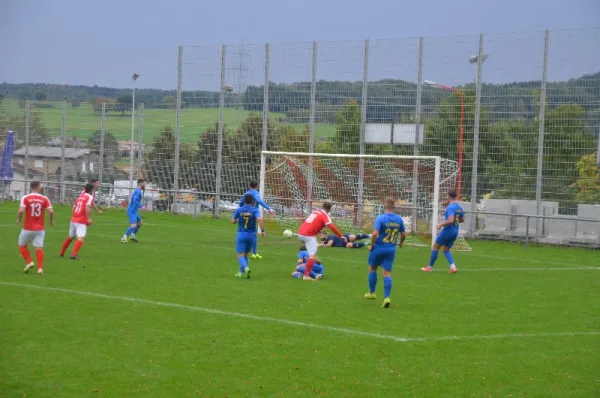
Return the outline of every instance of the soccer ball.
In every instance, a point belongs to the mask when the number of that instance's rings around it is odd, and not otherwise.
[[[292,237],[293,235],[292,231],[290,230],[285,230],[283,233],[284,236],[288,238]]]

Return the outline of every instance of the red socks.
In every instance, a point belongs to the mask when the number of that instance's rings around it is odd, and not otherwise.
[[[42,248],[36,248],[35,251],[37,262],[37,267],[38,269],[42,269],[43,268],[44,258],[44,252]]]
[[[72,238],[68,237],[67,237],[63,243],[60,253],[60,256],[64,256],[64,254],[72,241]]]
[[[313,258],[309,258],[306,264],[305,269],[304,275],[307,276],[309,276],[314,266],[314,260]]]
[[[83,244],[83,241],[81,240],[77,240],[74,246],[73,253],[72,251],[72,256],[77,256],[78,252]]]
[[[27,247],[25,246],[19,246],[19,250],[21,255],[25,260],[27,265],[28,264],[32,262],[32,260],[31,255]]]

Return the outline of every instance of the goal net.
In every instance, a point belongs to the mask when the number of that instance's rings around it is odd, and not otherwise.
[[[396,199],[396,210],[404,219],[408,234],[405,244],[420,246],[430,246],[437,233],[435,226],[444,216],[444,202],[450,189],[456,186],[458,171],[457,162],[432,156],[357,155],[263,151],[261,155],[260,190],[265,200],[276,212],[276,219],[282,228],[296,231],[302,221],[315,209],[321,207],[324,201],[331,201],[334,205],[330,215],[344,233],[371,232],[376,217],[383,213],[382,201],[386,196]],[[461,235],[452,249],[466,251],[472,250]]]

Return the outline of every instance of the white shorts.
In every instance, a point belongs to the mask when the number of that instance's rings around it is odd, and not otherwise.
[[[87,225],[85,224],[70,222],[69,233],[69,238],[74,238],[72,237],[77,236],[79,238],[84,238],[86,237],[87,229]]]
[[[26,246],[31,243],[32,243],[34,247],[39,248],[43,248],[45,235],[45,230],[37,231],[21,230],[18,240],[18,246]]]
[[[318,245],[317,238],[314,236],[308,236],[298,235],[298,238],[305,244],[307,251],[310,255],[315,255],[317,252]]]

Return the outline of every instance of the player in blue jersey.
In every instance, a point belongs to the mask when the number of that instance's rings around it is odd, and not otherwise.
[[[306,268],[306,263],[310,256],[304,244],[299,250],[295,271],[291,274],[293,278],[303,279]],[[323,265],[319,260],[315,260],[315,264],[309,274],[310,277],[314,279],[320,279],[323,277],[324,269]]]
[[[448,192],[449,199],[445,214],[445,221],[436,226],[437,230],[441,230],[437,236],[433,246],[428,266],[420,268],[425,272],[432,272],[435,263],[440,249],[441,248],[450,266],[449,273],[456,273],[457,269],[451,251],[452,247],[459,234],[459,225],[464,222],[464,212],[461,206],[456,200],[457,194],[453,189]]]
[[[137,183],[137,187],[134,191],[127,209],[127,214],[130,224],[129,228],[126,231],[121,240],[122,243],[127,243],[129,239],[133,242],[138,242],[136,235],[141,227],[142,225],[142,221],[139,215],[139,211],[143,206],[144,191],[146,186],[146,181],[143,179],[138,179]]]
[[[244,200],[245,196],[249,194],[253,197],[256,209],[261,206],[268,212],[266,213],[274,214],[274,212],[262,199],[257,189],[258,189],[259,184],[256,180],[252,180],[249,185],[249,189],[244,194],[240,200],[239,206],[244,206]],[[262,256],[257,253],[257,242],[256,240],[252,247],[252,259],[262,259]]]
[[[238,225],[236,241],[236,249],[239,266],[239,272],[235,274],[236,277],[245,278],[250,278],[250,269],[248,265],[248,257],[252,247],[255,243],[257,238],[257,223],[261,230],[261,236],[265,236],[263,221],[259,210],[255,205],[255,200],[252,194],[246,194],[244,197],[244,204],[234,212],[231,222]]]
[[[322,241],[319,243],[319,247],[328,247],[351,248],[360,248],[364,247],[368,244],[364,242],[358,242],[361,240],[370,238],[370,234],[344,234],[341,238],[334,235],[329,235],[324,233],[320,233],[318,238]]]
[[[384,300],[382,306],[384,308],[389,308],[391,304],[390,296],[392,287],[392,279],[391,274],[393,265],[395,258],[397,245],[402,246],[406,237],[405,227],[402,218],[398,215],[394,213],[395,201],[391,198],[386,198],[384,202],[384,214],[377,217],[371,237],[371,244],[369,247],[370,254],[368,259],[369,265],[368,282],[369,286],[369,293],[365,294],[365,298],[372,300],[376,299],[375,289],[377,282],[377,268],[381,265],[384,284]],[[397,243],[399,238],[401,242]]]

